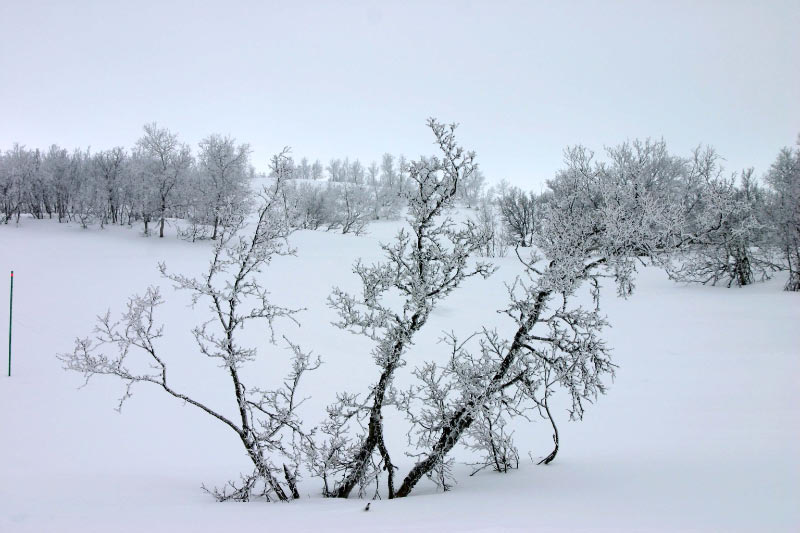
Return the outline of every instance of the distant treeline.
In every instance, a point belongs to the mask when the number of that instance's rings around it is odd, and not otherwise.
[[[788,290],[800,289],[800,146],[782,149],[762,181],[749,169],[726,175],[714,149],[698,147],[688,158],[671,154],[663,140],[631,141],[609,149],[601,161],[586,147],[576,146],[565,149],[565,165],[539,194],[503,183],[487,189],[484,176],[477,167],[461,177],[456,198],[465,206],[477,209],[473,229],[489,234],[481,254],[488,256],[504,256],[510,246],[532,247],[544,206],[565,194],[581,180],[593,180],[608,197],[586,197],[586,210],[614,199],[615,191],[632,187],[643,198],[655,199],[682,212],[684,242],[680,259],[668,270],[676,280],[741,286],[765,279],[777,270],[789,270]],[[191,240],[217,237],[220,228],[237,224],[252,211],[254,169],[251,164],[249,146],[220,135],[210,135],[199,143],[196,155],[170,131],[153,123],[144,126],[144,134],[129,151],[120,147],[95,153],[79,150],[70,152],[53,144],[46,152],[17,145],[0,154],[0,223],[18,222],[24,213],[36,219],[55,218],[60,222],[75,221],[83,227],[142,224],[145,236],[150,234],[155,224],[162,238],[167,219],[180,219],[178,235]],[[291,227],[361,234],[370,221],[397,219],[413,187],[406,158],[389,154],[365,167],[358,159],[333,159],[326,165],[303,158],[297,163],[287,147],[269,161],[269,177],[281,179],[283,208]]]
[[[69,151],[56,145],[44,151],[17,145],[0,154],[0,223],[18,222],[24,214],[37,219],[54,218],[61,222],[77,222],[83,227],[112,224],[125,225],[142,224],[146,236],[157,226],[159,236],[163,237],[165,223],[169,218],[186,220],[183,235],[193,239],[204,237],[216,238],[219,227],[249,213],[253,194],[250,182],[256,175],[251,163],[249,145],[237,143],[235,139],[213,134],[200,141],[196,154],[173,133],[154,124],[144,126],[144,134],[130,150],[120,147],[93,153],[88,150]],[[375,161],[366,167],[358,160],[332,159],[326,167],[318,160],[311,163],[305,157],[296,164],[287,149],[270,160],[270,176],[280,173],[285,180],[320,181],[324,184],[301,183],[286,185],[286,207],[294,206],[302,212],[293,217],[300,227],[334,229],[347,233],[360,233],[368,221],[397,217],[408,180],[405,158],[385,154],[379,166]],[[465,187],[477,199],[484,177],[476,174],[473,188]]]

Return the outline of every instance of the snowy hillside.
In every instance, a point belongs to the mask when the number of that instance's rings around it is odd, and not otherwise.
[[[97,314],[121,311],[128,296],[160,283],[167,301],[159,317],[166,325],[163,347],[170,361],[173,385],[228,413],[233,410],[227,382],[215,364],[197,353],[189,329],[207,318],[203,304],[193,309],[158,276],[157,263],[163,260],[172,271],[197,275],[208,263],[210,244],[142,237],[136,229],[81,230],[77,225],[23,219],[21,224],[0,227],[0,274],[15,270],[13,359],[12,378],[0,377],[0,531],[318,531],[448,531],[647,530],[796,531],[800,523],[800,423],[797,394],[800,371],[800,301],[797,294],[782,291],[783,277],[741,288],[676,285],[658,268],[641,268],[635,293],[627,301],[614,297],[614,287],[604,288],[603,311],[613,326],[604,333],[619,369],[607,395],[588,407],[584,422],[567,422],[564,399],[555,397],[562,446],[556,461],[546,467],[534,464],[552,449],[550,425],[539,418],[513,427],[522,459],[519,469],[503,475],[486,470],[469,477],[470,467],[459,463],[456,486],[443,495],[427,479],[409,499],[373,501],[369,512],[362,512],[366,501],[323,499],[316,479],[301,482],[301,499],[290,504],[216,503],[199,485],[220,486],[248,468],[240,443],[228,431],[191,406],[178,403],[156,388],[141,384],[119,414],[113,410],[125,387],[115,379],[94,378],[80,391],[81,376],[63,371],[56,354],[70,351],[75,337],[90,334]],[[275,304],[307,308],[297,316],[302,325],[282,327],[279,331],[322,357],[323,367],[308,377],[301,392],[310,398],[304,409],[313,418],[343,390],[363,390],[376,376],[368,341],[330,326],[336,315],[325,303],[333,285],[355,292],[359,282],[350,270],[356,258],[368,263],[382,257],[378,244],[391,240],[400,222],[370,224],[366,237],[300,230],[291,237],[297,256],[277,258],[262,276]],[[412,366],[433,356],[444,330],[466,335],[483,325],[507,326],[494,310],[502,308],[507,295],[503,286],[520,271],[514,254],[494,261],[501,268],[488,280],[470,279],[439,307],[416,339],[399,380],[407,379]],[[248,371],[256,383],[273,384],[286,372],[286,350],[266,345],[267,331],[245,329],[245,338],[264,348]],[[405,472],[414,461],[398,456],[394,459]],[[0,304],[0,325],[8,324],[8,307]],[[385,436],[389,442],[405,442],[400,431]],[[466,462],[472,456],[457,447],[455,458]]]

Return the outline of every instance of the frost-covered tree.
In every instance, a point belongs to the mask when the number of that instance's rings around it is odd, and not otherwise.
[[[369,191],[372,199],[372,218],[376,220],[380,218],[380,195],[379,168],[377,163],[373,161],[366,169],[366,179],[365,184]]]
[[[150,223],[158,218],[159,206],[158,197],[154,192],[154,183],[151,171],[153,162],[149,156],[139,148],[135,148],[131,153],[130,166],[130,180],[126,189],[126,196],[129,200],[130,204],[128,224],[132,225],[134,220],[139,221],[143,224],[143,232],[145,236],[150,236]]]
[[[298,179],[302,179],[306,180],[311,179],[311,166],[308,161],[307,157],[303,157],[300,162],[297,166],[296,171],[296,176]]]
[[[91,160],[100,190],[99,197],[103,203],[101,224],[110,223],[117,224],[121,217],[124,182],[128,179],[127,172],[127,155],[121,146],[96,153]]]
[[[311,166],[310,172],[310,176],[312,180],[321,180],[324,175],[324,168],[321,162],[317,159]]]
[[[290,182],[285,185],[283,193],[286,213],[291,225],[296,228],[316,230],[329,223],[331,219],[331,212],[330,197],[324,184],[311,182]]]
[[[505,421],[531,410],[547,407],[547,398],[556,386],[565,390],[571,399],[571,417],[581,419],[586,405],[606,390],[606,383],[615,369],[601,335],[606,322],[599,309],[601,279],[610,278],[616,282],[618,294],[628,296],[634,288],[635,262],[645,260],[642,249],[652,258],[669,251],[681,232],[681,211],[660,201],[656,195],[628,183],[606,181],[600,173],[562,172],[551,184],[561,192],[548,203],[534,238],[534,246],[525,257],[519,255],[524,273],[508,287],[509,303],[504,312],[514,325],[514,333],[506,337],[494,330],[483,330],[469,342],[452,341],[453,350],[438,361],[431,361],[414,370],[419,382],[400,395],[399,404],[414,426],[417,462],[403,480],[394,497],[407,496],[425,475],[442,484],[447,483],[450,461],[447,455],[459,442],[486,452],[485,463],[513,460],[515,453],[505,428]],[[588,308],[579,303],[578,293],[588,289],[595,304]]]
[[[774,242],[781,252],[785,262],[785,267],[789,273],[789,278],[785,286],[786,291],[800,291],[800,136],[796,145],[792,148],[784,148],[779,154],[766,176],[766,181],[772,193],[768,211],[774,234]]]
[[[698,147],[684,164],[684,170],[674,194],[670,197],[660,196],[682,209],[684,220],[683,236],[679,252],[667,266],[667,272],[675,281],[743,286],[768,278],[776,268],[772,248],[767,239],[767,226],[765,216],[766,195],[754,179],[752,169],[741,173],[738,186],[735,175],[728,178],[724,176],[719,157],[713,149]]]
[[[344,181],[343,165],[341,159],[331,159],[327,167],[326,166],[326,171],[328,174],[328,180],[332,182]]]
[[[409,163],[405,155],[401,154],[397,159],[397,163],[396,167],[397,171],[397,175],[400,191],[406,191],[413,185],[409,183]]]
[[[365,182],[365,168],[357,158],[351,163],[347,169],[347,173],[348,172],[346,181],[348,181],[362,186]]]
[[[73,218],[78,221],[83,229],[87,229],[90,223],[102,216],[106,204],[101,200],[103,196],[100,187],[99,177],[92,170],[89,151],[83,152],[75,150],[72,155],[68,176],[71,193],[71,207],[70,211]]]
[[[486,181],[485,177],[479,169],[477,169],[459,186],[459,200],[465,204],[469,208],[477,206],[484,192]]]
[[[643,141],[638,139],[605,149],[610,160],[604,167],[603,171],[606,179],[623,187],[630,188],[633,192],[631,201],[635,202],[640,196],[646,193],[650,197],[655,197],[667,200],[672,197],[685,170],[685,159],[670,153],[664,140],[647,139]]]
[[[48,216],[52,214],[50,189],[46,174],[43,170],[42,163],[42,156],[39,150],[33,150],[34,171],[27,178],[27,182],[23,185],[25,200],[24,208],[32,216],[37,219],[43,219],[46,213]]]
[[[479,206],[477,213],[473,218],[474,223],[477,231],[483,235],[482,241],[484,244],[478,253],[482,256],[487,257],[504,257],[512,240],[508,234],[500,215],[498,209],[488,197],[485,197]]]
[[[142,159],[140,171],[144,187],[143,193],[148,196],[152,196],[148,203],[155,203],[159,226],[159,237],[163,238],[166,219],[170,210],[176,203],[176,193],[179,189],[180,180],[184,178],[193,163],[190,150],[188,146],[179,142],[177,135],[172,133],[167,128],[159,128],[155,122],[144,126],[145,135],[137,143]]]
[[[381,184],[391,190],[401,191],[402,189],[399,182],[399,177],[395,168],[394,157],[391,153],[385,153],[382,157],[380,168],[380,178]]]
[[[369,222],[372,204],[369,192],[364,186],[356,183],[343,182],[341,183],[329,183],[326,192],[329,198],[329,219],[327,225],[327,230],[337,230],[344,234],[352,233],[359,236],[364,233]]]
[[[38,151],[29,150],[16,143],[11,150],[5,152],[0,160],[0,223],[8,223],[14,217],[18,223],[27,198],[28,187],[41,166]]]
[[[399,215],[402,199],[402,191],[396,188],[397,184],[396,178],[386,178],[377,163],[373,162],[367,169],[365,187],[369,192],[371,207],[371,218],[374,220],[389,220],[394,219]],[[387,163],[391,163],[391,160],[387,160],[385,155],[384,160],[383,170],[387,171]]]
[[[378,369],[378,378],[365,396],[343,392],[329,410],[329,417],[320,429],[326,440],[317,443],[310,452],[312,469],[324,482],[324,492],[326,496],[348,497],[355,487],[363,487],[385,469],[389,497],[394,497],[394,465],[383,438],[383,411],[396,402],[393,382],[396,370],[404,365],[404,356],[415,335],[425,324],[436,305],[458,287],[465,278],[472,276],[488,276],[493,268],[483,263],[469,264],[468,258],[483,244],[470,223],[458,227],[446,214],[456,198],[459,182],[475,171],[474,154],[457,145],[454,134],[455,126],[446,126],[432,119],[428,122],[442,154],[429,158],[423,158],[408,165],[408,171],[412,184],[408,197],[408,229],[401,229],[393,243],[383,245],[386,261],[372,265],[357,263],[354,270],[362,282],[362,293],[354,296],[336,288],[330,298],[330,305],[340,314],[339,327],[367,337],[375,343],[372,354]],[[386,297],[390,294],[399,294],[402,300],[395,305]],[[365,428],[354,439],[348,431],[359,427]]]
[[[716,285],[721,282],[729,286],[742,286],[767,279],[776,268],[769,244],[765,238],[766,229],[762,219],[764,212],[764,197],[752,178],[752,172],[745,172],[742,176],[741,185],[737,187],[734,179],[716,178],[703,184],[698,203],[694,204],[691,214],[691,227],[693,231],[687,236],[685,245],[667,270],[671,277],[678,281]]]
[[[270,178],[277,179],[284,181],[296,178],[297,175],[295,163],[291,155],[291,149],[288,147],[284,147],[282,151],[271,158],[269,165],[269,171],[268,175]]]
[[[159,266],[162,276],[173,283],[176,289],[190,292],[194,306],[202,302],[208,305],[209,319],[192,329],[198,353],[217,362],[229,381],[235,416],[229,417],[224,409],[199,400],[197,396],[178,390],[168,376],[169,355],[160,344],[160,339],[168,334],[165,325],[158,322],[156,315],[164,300],[158,287],[150,286],[144,294],[131,297],[120,319],[112,319],[110,311],[100,318],[93,338],[77,338],[73,352],[60,355],[66,369],[82,373],[86,380],[99,375],[114,376],[126,384],[118,408],[132,395],[134,387],[140,384],[155,385],[177,400],[199,409],[234,432],[241,442],[253,466],[253,472],[242,476],[240,482],[230,482],[226,488],[212,491],[218,499],[247,500],[254,496],[280,500],[298,498],[299,450],[294,444],[307,437],[296,411],[302,401],[297,392],[302,375],[319,366],[319,361],[284,337],[291,359],[291,370],[278,389],[265,389],[249,384],[245,366],[264,352],[241,343],[238,332],[247,325],[260,325],[272,333],[270,340],[275,345],[274,323],[285,320],[294,321],[296,310],[273,304],[259,281],[259,274],[275,256],[294,253],[285,240],[291,230],[285,220],[280,192],[281,180],[276,181],[262,192],[262,202],[255,223],[247,229],[242,226],[221,226],[208,268],[201,277],[192,277],[170,272],[163,263]]]
[[[69,219],[70,199],[71,190],[69,186],[68,177],[70,162],[70,158],[68,152],[56,145],[52,145],[43,157],[42,166],[42,172],[48,188],[50,200],[50,209],[56,213],[59,222],[64,222]]]
[[[197,185],[200,195],[198,209],[204,216],[204,221],[212,227],[211,239],[216,240],[221,225],[237,225],[239,220],[245,216],[249,210],[249,201],[251,169],[249,158],[251,148],[246,144],[236,144],[235,139],[215,134],[207,137],[200,142],[198,155],[199,173],[199,181]]]
[[[538,209],[536,195],[532,192],[526,192],[517,187],[509,187],[502,190],[497,199],[499,214],[511,239],[516,245],[525,247],[531,246],[535,229]]]

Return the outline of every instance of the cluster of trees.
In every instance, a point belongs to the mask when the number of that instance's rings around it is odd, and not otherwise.
[[[400,157],[397,166],[393,155],[387,153],[383,157],[380,167],[374,162],[365,170],[358,160],[353,161],[334,159],[327,168],[328,178],[326,182],[304,179],[303,164],[295,165],[288,154],[288,149],[274,157],[270,169],[270,177],[279,177],[286,182],[283,188],[284,204],[292,226],[301,229],[313,229],[336,230],[342,233],[362,234],[369,222],[377,220],[392,220],[399,216],[408,187],[407,164],[404,157]]]
[[[210,135],[199,143],[196,154],[172,132],[155,124],[144,126],[144,134],[130,151],[120,147],[95,153],[79,150],[71,152],[54,145],[46,152],[17,145],[0,154],[0,223],[18,222],[23,214],[39,219],[56,217],[59,222],[78,222],[84,229],[93,224],[143,225],[145,235],[149,235],[155,223],[161,238],[168,219],[181,219],[178,235],[187,239],[217,238],[221,226],[233,226],[253,211],[251,181],[256,174],[251,164],[249,146],[229,137]],[[296,228],[338,230],[344,233],[362,234],[369,221],[398,218],[409,184],[406,158],[384,154],[380,166],[374,162],[366,168],[358,161],[334,159],[325,169],[318,160],[311,165],[306,157],[296,164],[287,149],[270,161],[270,177],[280,176],[284,185],[281,192],[290,221]]]
[[[197,157],[193,156],[188,145],[180,142],[176,134],[154,124],[144,126],[144,134],[130,151],[120,147],[94,153],[78,150],[70,152],[53,144],[48,151],[30,150],[18,145],[0,155],[0,223],[7,223],[13,219],[18,222],[22,214],[29,214],[37,219],[57,217],[59,222],[76,221],[85,228],[94,223],[101,225],[143,223],[145,234],[150,234],[152,224],[157,224],[159,236],[163,237],[167,218],[182,218],[194,225],[194,237],[203,232],[216,239],[219,228],[246,214],[250,195],[249,181],[253,175],[248,144],[238,144],[230,137],[211,135],[200,142]]]
[[[397,157],[387,152],[383,155],[380,162],[373,161],[366,167],[359,159],[341,158],[331,159],[325,167],[318,159],[312,163],[304,156],[298,164],[288,153],[282,153],[280,168],[282,176],[287,179],[298,179],[315,181],[326,178],[330,182],[349,183],[373,188],[377,185],[398,193],[405,191],[412,185],[409,173],[409,162],[403,154]],[[478,203],[481,198],[485,184],[485,177],[478,168],[464,180],[457,193],[458,199],[470,207]]]
[[[664,141],[637,140],[606,149],[606,160],[598,161],[594,153],[581,145],[565,149],[564,167],[554,179],[549,181],[547,190],[539,194],[503,184],[485,194],[476,221],[485,233],[492,236],[483,254],[491,257],[504,255],[508,246],[532,247],[547,206],[571,191],[565,190],[577,175],[606,183],[611,187],[634,187],[636,201],[645,194],[680,212],[682,242],[665,266],[671,277],[677,281],[742,286],[770,278],[777,271],[789,271],[787,290],[798,290],[798,259],[800,192],[800,146],[782,149],[760,184],[751,169],[728,175],[724,173],[719,155],[710,147],[697,147],[689,157],[676,156],[669,152]],[[601,198],[588,198],[583,208],[594,209]]]
[[[794,148],[783,148],[765,178],[772,195],[769,201],[766,219],[770,222],[771,230],[774,234],[774,241],[785,261],[785,266],[789,273],[789,277],[785,289],[791,291],[800,291],[800,136]]]
[[[501,257],[506,255],[509,247],[529,247],[533,245],[534,232],[541,218],[543,207],[552,196],[549,192],[538,194],[510,185],[503,180],[497,187],[492,187],[480,194],[475,222],[488,237],[487,244],[484,248],[482,254],[488,257]]]
[[[289,374],[274,389],[251,385],[246,364],[264,351],[241,343],[238,333],[246,322],[262,322],[271,329],[276,320],[291,320],[296,311],[273,304],[257,275],[275,255],[293,254],[287,239],[296,226],[296,212],[286,207],[297,187],[283,173],[286,151],[273,159],[274,178],[262,192],[255,224],[221,224],[206,275],[193,279],[160,267],[161,274],[181,290],[191,291],[195,302],[206,301],[212,318],[193,329],[198,352],[217,361],[231,381],[235,418],[172,387],[158,341],[165,331],[155,317],[163,299],[156,287],[131,298],[121,318],[101,317],[94,338],[77,339],[73,352],[60,355],[66,367],[90,377],[111,374],[126,383],[120,406],[140,383],[154,384],[176,399],[200,409],[236,433],[252,463],[252,471],[212,492],[218,499],[288,500],[299,497],[298,482],[304,475],[315,479],[326,497],[368,496],[405,497],[426,477],[446,489],[453,483],[453,449],[460,445],[478,454],[475,466],[504,472],[518,464],[519,456],[510,428],[513,420],[537,415],[550,421],[555,446],[540,463],[554,461],[560,442],[550,399],[557,393],[568,399],[570,419],[582,419],[587,406],[603,393],[616,368],[602,334],[608,324],[601,312],[601,280],[613,280],[618,296],[627,297],[635,290],[636,264],[662,265],[677,278],[704,281],[710,270],[732,283],[745,284],[762,260],[762,237],[779,256],[771,265],[790,270],[789,290],[796,288],[798,249],[798,193],[800,150],[782,150],[762,189],[747,171],[736,180],[722,176],[714,151],[700,148],[689,159],[670,155],[662,141],[631,142],[610,149],[602,162],[583,146],[566,150],[564,168],[549,182],[546,196],[505,188],[492,203],[514,241],[521,274],[507,286],[507,304],[500,310],[510,327],[447,334],[446,342],[426,347],[430,359],[409,370],[407,356],[435,309],[472,277],[489,278],[496,267],[479,257],[494,238],[477,220],[456,221],[451,215],[462,185],[476,174],[475,154],[457,144],[454,127],[429,120],[439,154],[407,163],[406,224],[383,249],[383,260],[369,265],[357,262],[352,270],[362,285],[354,294],[335,288],[327,302],[339,315],[335,326],[368,339],[374,348],[362,358],[374,363],[374,380],[366,390],[341,390],[315,422],[308,423],[299,416],[302,376],[319,368],[320,361],[285,337],[291,358]],[[405,424],[408,444],[386,443],[387,424]],[[412,458],[411,465],[403,472],[398,457]],[[580,302],[588,294],[591,304]]]
[[[377,220],[390,220],[398,218],[405,203],[405,198],[414,186],[413,179],[410,175],[410,164],[402,154],[397,158],[388,153],[384,154],[380,164],[374,161],[366,167],[357,159],[332,159],[324,169],[319,161],[309,164],[305,157],[297,165],[285,150],[273,160],[270,171],[270,177],[280,176],[287,181],[285,188],[285,202],[288,211],[292,213],[292,224],[299,229],[313,229],[336,230],[345,233],[362,234],[369,222]],[[457,193],[458,200],[468,207],[479,205],[483,197],[485,178],[477,167],[472,174],[465,178]],[[323,177],[327,177],[327,181],[318,183]]]

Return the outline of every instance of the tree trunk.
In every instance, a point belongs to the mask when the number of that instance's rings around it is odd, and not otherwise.
[[[558,432],[557,427],[553,418],[547,402],[547,397],[545,396],[542,403],[545,408],[548,417],[551,423],[554,432],[553,437],[554,444],[555,446],[552,452],[538,463],[540,466],[541,464],[548,465],[555,459],[559,449],[559,436]]]
[[[416,464],[405,478],[402,484],[395,494],[396,499],[408,496],[418,481],[438,464],[456,444],[465,430],[469,427],[475,418],[470,414],[471,410],[469,406],[465,406],[451,418],[449,422],[442,431],[441,435],[428,457]]]
[[[374,402],[370,412],[367,436],[351,464],[350,474],[345,478],[341,486],[335,491],[334,496],[338,498],[347,498],[355,486],[363,476],[365,470],[382,434],[382,410],[386,387],[394,370],[394,365],[389,365],[381,375],[379,382],[374,391]]]
[[[382,409],[387,387],[391,380],[398,361],[406,344],[402,341],[398,341],[393,345],[391,355],[374,391],[374,402],[371,410],[367,436],[351,464],[352,469],[341,485],[332,495],[338,498],[347,498],[354,487],[360,481],[375,448],[380,445],[383,449],[380,450],[389,473],[389,491],[393,493],[393,466],[383,443],[382,421]],[[420,319],[420,313],[416,312],[411,318],[405,334],[400,337],[410,339],[424,324],[426,319]]]
[[[160,226],[159,237],[162,238],[164,237],[165,213],[166,211],[166,198],[162,194],[161,201],[160,222]]]
[[[476,398],[465,400],[465,404],[448,419],[441,431],[440,437],[426,458],[418,462],[407,475],[394,497],[407,497],[419,480],[441,462],[460,439],[466,429],[474,422],[473,409],[501,389],[509,369],[525,345],[526,337],[538,321],[549,292],[543,291],[538,294],[528,317],[519,327],[512,343],[484,393]]]
[[[800,291],[800,252],[796,251],[794,254],[788,246],[786,252],[786,257],[788,265],[789,274],[789,278],[784,288],[785,291]]]

